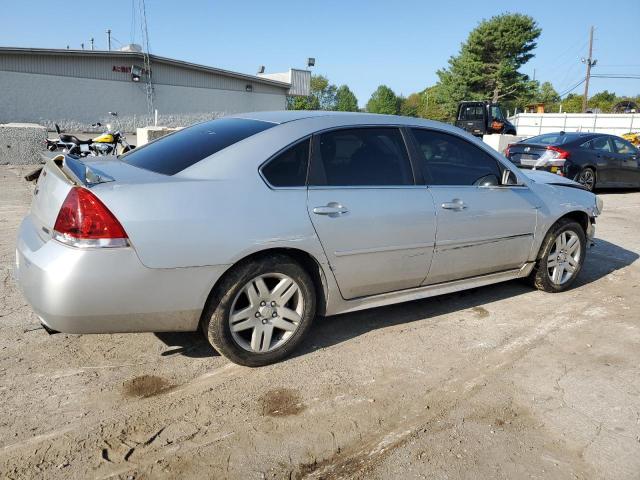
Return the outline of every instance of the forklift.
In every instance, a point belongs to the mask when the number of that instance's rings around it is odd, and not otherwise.
[[[482,137],[483,135],[496,134],[503,134],[516,135],[516,129],[514,125],[507,120],[499,104],[486,101],[463,101],[458,104],[455,125],[470,133],[475,136]]]

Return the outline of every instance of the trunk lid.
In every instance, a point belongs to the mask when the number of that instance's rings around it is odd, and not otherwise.
[[[529,169],[534,167],[539,159],[547,150],[548,145],[520,143],[516,143],[509,146],[509,153],[508,158],[516,165],[522,168]]]
[[[140,169],[124,163],[115,158],[108,160],[79,159],[66,155],[60,155],[47,160],[38,178],[34,191],[30,214],[40,237],[44,241],[51,239],[55,223],[62,205],[72,187],[79,186],[91,189],[93,187],[100,184],[113,182],[122,183],[140,183],[167,177]]]

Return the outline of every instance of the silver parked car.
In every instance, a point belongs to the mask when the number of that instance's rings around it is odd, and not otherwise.
[[[316,315],[332,315],[422,298],[518,278],[529,278],[538,289],[556,293],[569,288],[580,272],[602,202],[578,184],[549,172],[522,172],[482,142],[452,126],[413,118],[364,114],[285,111],[237,115],[194,125],[110,161],[58,156],[46,163],[37,182],[31,211],[21,225],[17,245],[16,276],[27,299],[48,330],[82,333],[203,330],[214,347],[234,362],[254,366],[275,362],[289,354],[300,342]]]

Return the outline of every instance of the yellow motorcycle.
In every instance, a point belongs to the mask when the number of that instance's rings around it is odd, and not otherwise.
[[[47,150],[54,151],[59,149],[66,153],[82,157],[91,156],[120,155],[132,150],[135,146],[128,143],[124,134],[118,129],[113,129],[111,124],[106,125],[107,130],[96,137],[89,140],[80,140],[76,136],[63,133],[57,124],[54,124],[59,137],[58,140],[47,139]],[[101,123],[97,122],[91,127],[102,127]],[[110,115],[117,118],[117,112],[109,112]]]
[[[90,151],[93,151],[95,155],[120,155],[132,150],[135,146],[128,143],[124,134],[118,129],[113,130],[111,124],[106,124],[107,131],[92,139],[92,142],[89,147]],[[117,112],[109,112],[110,115],[116,117],[118,116]],[[99,122],[91,126],[98,127],[103,125]]]

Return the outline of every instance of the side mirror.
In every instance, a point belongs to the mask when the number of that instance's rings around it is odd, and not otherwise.
[[[518,181],[518,179],[515,173],[509,169],[505,168],[502,174],[501,185],[505,186],[516,185],[522,185],[522,183]]]

